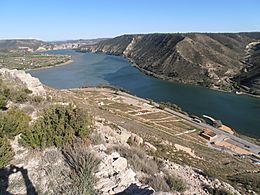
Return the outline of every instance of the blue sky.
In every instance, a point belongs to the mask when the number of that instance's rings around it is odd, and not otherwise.
[[[260,0],[0,0],[0,39],[9,38],[35,38],[45,40],[59,40],[85,38],[113,37],[121,34],[138,33],[169,32],[229,32],[252,31],[260,31]]]

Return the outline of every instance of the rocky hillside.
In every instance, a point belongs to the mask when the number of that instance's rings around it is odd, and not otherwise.
[[[259,37],[260,33],[180,33],[176,34],[157,34],[135,35],[125,35],[99,42],[98,44],[81,48],[80,51],[102,52],[115,55],[121,55],[128,58],[141,69],[145,72],[152,75],[164,78],[176,80],[187,83],[198,84],[214,88],[219,88],[229,90],[233,87],[232,86],[230,79],[240,74],[243,68],[247,66],[242,59],[247,55],[246,50],[247,52],[246,46],[251,43],[256,41]],[[258,58],[254,57],[255,53],[247,59],[250,61],[258,61]],[[254,74],[253,79],[260,76]],[[249,75],[249,80],[251,80],[252,74]],[[245,81],[241,84],[247,84]]]
[[[57,41],[47,42],[52,45],[52,49],[54,50],[63,49],[76,49],[80,47],[96,44],[101,41],[106,40],[105,38],[102,38],[98,39],[87,39],[71,40],[61,41]]]
[[[260,94],[260,41],[256,41],[258,42],[253,42],[247,45],[246,50],[247,54],[244,59],[243,62],[246,66],[242,69],[241,74],[240,74],[236,77],[233,79],[242,85],[249,88],[250,92],[254,94]]]
[[[138,98],[122,92],[106,88],[89,88],[61,90],[52,89],[44,86],[36,79],[23,71],[0,69],[0,98],[2,103],[0,110],[0,194],[105,194],[147,195],[154,194],[174,194],[181,195],[200,194],[204,195],[213,194],[255,194],[259,192],[259,167],[244,159],[208,147],[207,142],[199,136],[198,131],[184,121],[151,104],[146,100]],[[163,125],[171,125],[167,127]]]

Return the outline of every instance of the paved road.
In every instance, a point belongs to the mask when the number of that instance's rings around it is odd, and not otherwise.
[[[220,135],[224,135],[229,138],[239,143],[241,147],[242,147],[247,150],[255,154],[258,154],[260,151],[260,146],[257,145],[240,138],[236,136],[223,131],[216,128],[207,124],[202,123],[198,123],[194,121],[193,120],[193,119],[187,116],[172,110],[168,108],[165,108],[165,112],[166,111],[175,115],[176,115],[185,120],[194,126],[200,128],[205,128],[209,129],[213,131],[217,134]]]
[[[193,120],[191,117],[185,115],[168,108],[165,108],[164,110],[183,119],[188,123],[200,129],[204,129],[206,128],[211,130],[218,135],[226,136],[226,137],[231,139],[239,144],[239,146],[253,153],[258,155],[258,154],[260,151],[260,146],[257,145],[240,138],[234,135],[230,134],[226,132],[204,123],[198,123],[194,121]],[[149,101],[142,98],[137,97],[120,91],[120,92],[117,93],[124,96],[127,96],[145,102],[149,104]],[[153,102],[153,106],[158,107],[159,107],[159,104],[155,102]]]

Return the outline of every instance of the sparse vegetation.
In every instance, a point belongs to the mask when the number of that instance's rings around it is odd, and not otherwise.
[[[157,175],[150,177],[146,177],[144,181],[145,184],[152,187],[155,191],[170,192],[171,190],[165,180],[163,176],[159,175]]]
[[[169,192],[173,192],[177,191],[180,192],[184,192],[186,189],[187,188],[185,182],[180,179],[172,175],[166,174],[167,175],[156,174],[154,175],[150,175],[144,179],[144,183],[150,186],[157,191]]]
[[[10,69],[14,69],[14,68],[22,70],[23,69],[30,69],[43,67],[52,66],[66,62],[70,60],[70,56],[66,55],[60,55],[54,54],[56,55],[38,53],[34,53],[22,50],[21,50],[15,49],[17,50],[7,51],[9,50],[4,51],[0,51],[0,62],[2,66]]]
[[[34,97],[30,97],[30,95],[32,92],[32,91],[26,88],[18,87],[19,86],[14,87],[13,88],[11,84],[7,85],[7,82],[0,79],[0,108],[3,109],[5,108],[8,101],[9,100],[15,103],[23,103],[27,102],[30,98],[32,98]]]
[[[8,101],[6,97],[2,95],[0,95],[0,109],[5,109],[6,105],[7,105],[7,101]]]
[[[246,173],[244,174],[239,174],[232,176],[231,176],[228,178],[232,183],[237,184],[239,183],[241,185],[246,189],[249,190],[253,190],[257,193],[260,193],[260,187],[259,189],[260,183],[260,177],[259,173],[254,174],[252,173]]]
[[[183,180],[180,179],[175,176],[167,174],[164,178],[171,191],[175,191],[173,190],[180,192],[181,192],[185,191],[187,187]]]
[[[220,189],[216,188],[213,188],[209,186],[205,185],[207,186],[204,186],[204,190],[208,192],[209,194],[216,195],[232,195],[232,193],[223,188],[218,188]]]
[[[93,145],[103,144],[104,142],[104,141],[99,133],[95,132],[96,133],[92,133],[89,138],[90,140]]]
[[[149,159],[145,156],[147,156],[145,152],[139,148],[135,147],[128,148],[124,147],[116,147],[112,148],[115,149],[122,157],[126,158],[131,167],[136,171],[141,171],[148,174],[155,174],[159,172],[157,164],[153,159]]]
[[[41,117],[38,118],[34,123],[31,128],[24,132],[20,140],[23,145],[33,148],[45,148],[54,145],[60,147],[72,141],[76,137],[83,139],[87,138],[89,133],[92,122],[92,118],[82,109],[77,108],[72,105],[65,106],[61,105],[55,105],[46,110],[45,110]]]

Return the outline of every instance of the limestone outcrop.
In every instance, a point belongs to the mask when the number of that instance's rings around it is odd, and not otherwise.
[[[16,69],[12,70],[5,68],[1,68],[0,70],[0,74],[7,78],[8,79],[13,80],[17,84],[27,88],[32,91],[32,94],[35,95],[40,96],[44,98],[46,97],[46,93],[44,88],[42,84],[38,78],[33,77],[28,73],[22,70],[18,70]]]
[[[154,192],[154,190],[148,186],[144,186],[140,183],[136,177],[136,173],[132,169],[128,167],[127,159],[120,156],[120,154],[116,152],[111,153],[110,155],[106,153],[107,148],[103,144],[92,147],[98,157],[102,159],[100,163],[97,171],[95,174],[97,181],[95,188],[99,194],[116,194],[120,193],[127,194],[136,194],[134,195],[143,194],[150,194]]]

